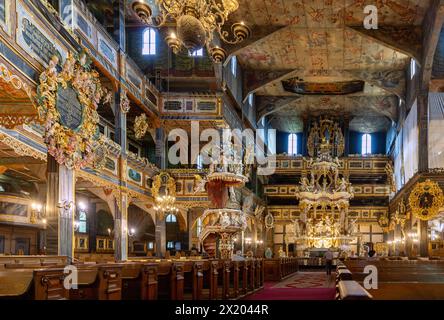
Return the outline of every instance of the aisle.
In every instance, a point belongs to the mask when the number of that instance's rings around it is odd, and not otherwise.
[[[335,296],[335,275],[333,274],[329,277],[323,272],[298,272],[297,274],[283,281],[277,283],[275,282],[266,282],[263,290],[246,298],[246,300],[333,300]]]

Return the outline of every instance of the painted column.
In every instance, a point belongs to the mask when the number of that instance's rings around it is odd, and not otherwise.
[[[69,169],[63,165],[59,165],[59,176],[58,197],[59,217],[58,240],[58,255],[67,256],[70,262],[71,262],[74,256],[74,223],[76,202],[75,201],[75,174],[74,170]]]
[[[156,213],[156,227],[155,231],[156,245],[156,256],[159,257],[165,257],[166,249],[166,226],[165,219],[164,215],[158,213],[157,215]]]
[[[127,260],[128,234],[127,226],[128,206],[129,206],[127,193],[123,191],[127,186],[127,116],[125,110],[122,110],[121,105],[121,101],[124,93],[120,90],[115,95],[115,142],[121,146],[121,155],[119,159],[119,170],[120,186],[122,189],[114,194],[115,198],[114,237],[115,235],[115,259],[118,261],[123,261]]]
[[[166,169],[166,136],[164,128],[157,128],[156,131],[156,165],[161,169]]]
[[[420,155],[418,159],[418,172],[424,172],[428,171],[429,167],[428,158],[428,92],[421,92],[418,96],[417,100],[418,134],[418,155]]]
[[[424,221],[420,220],[419,223],[419,255],[422,257],[427,257],[429,254],[428,249],[429,245],[428,228],[428,221]]]
[[[49,255],[58,255],[58,237],[59,221],[58,198],[59,172],[59,166],[55,159],[48,153],[47,168],[46,200],[45,216],[47,223],[45,232],[44,243],[44,251]]]
[[[128,258],[128,198],[126,193],[120,192],[115,200],[115,208],[114,231],[115,253],[115,261],[126,261]]]

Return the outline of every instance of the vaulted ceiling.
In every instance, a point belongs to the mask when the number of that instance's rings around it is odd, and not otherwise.
[[[254,92],[257,96],[259,118],[267,114],[273,126],[284,131],[302,131],[302,118],[311,115],[329,114],[337,116],[348,116],[351,120],[350,129],[365,132],[373,132],[386,130],[392,121],[396,121],[398,116],[399,99],[405,99],[405,82],[406,72],[411,57],[420,58],[421,25],[431,1],[421,0],[396,0],[377,1],[355,0],[257,0],[253,1],[240,1],[240,8],[232,17],[233,21],[242,19],[246,24],[270,29],[270,34],[236,51],[239,62],[247,74],[245,86],[248,92]],[[366,30],[362,27],[365,16],[364,9],[366,5],[376,5],[378,9],[379,30]],[[346,94],[325,91],[326,86],[338,90],[343,82],[364,81],[364,87],[362,91]],[[298,89],[307,85],[314,90],[319,87],[317,94],[301,94],[300,90],[291,92],[283,87],[283,81],[289,79],[298,85]]]

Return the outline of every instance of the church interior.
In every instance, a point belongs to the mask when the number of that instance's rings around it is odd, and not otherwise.
[[[444,139],[444,0],[0,0],[0,300],[444,300]]]

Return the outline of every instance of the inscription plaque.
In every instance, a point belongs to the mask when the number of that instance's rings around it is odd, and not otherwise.
[[[56,107],[59,112],[60,116],[60,120],[61,124],[68,128],[72,130],[77,130],[81,126],[83,119],[83,106],[81,105],[76,92],[73,88],[68,86],[66,89],[59,87],[57,94],[57,100]]]

